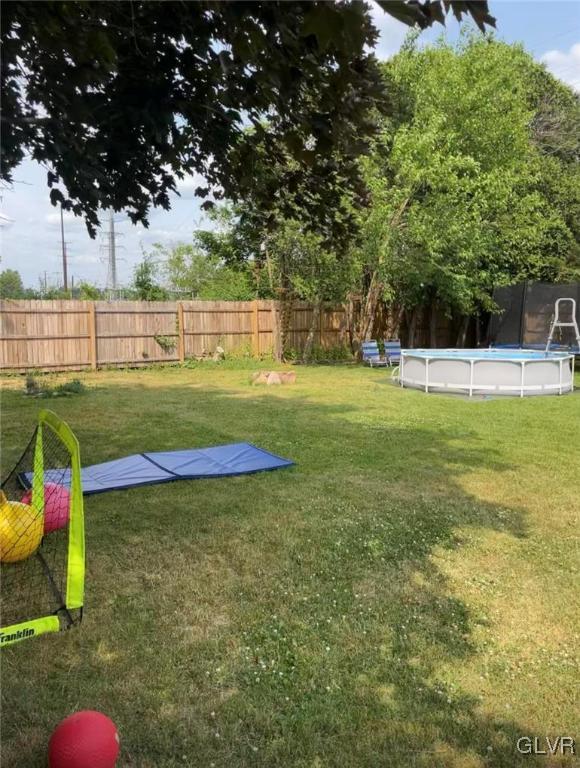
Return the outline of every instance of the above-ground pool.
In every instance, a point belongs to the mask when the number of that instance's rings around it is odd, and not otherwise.
[[[574,355],[563,352],[546,352],[517,349],[406,349],[402,350],[399,377],[400,386],[421,389],[427,392],[448,392],[478,395],[486,394],[519,396],[564,394],[573,391]]]

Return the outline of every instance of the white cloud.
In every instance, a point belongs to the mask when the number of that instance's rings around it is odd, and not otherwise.
[[[155,228],[147,231],[148,232],[144,235],[144,239],[149,240],[154,240],[154,241],[174,238],[176,234],[176,229],[171,229]]]
[[[401,46],[409,29],[408,26],[398,21],[381,9],[376,3],[372,3],[371,8],[371,14],[373,22],[380,35],[374,50],[378,59],[387,59],[397,53]]]
[[[60,227],[61,217],[60,210],[46,214],[44,218],[46,224],[50,227]],[[81,218],[77,217],[70,211],[63,211],[63,218],[66,225],[74,225],[78,226],[80,225],[84,226],[84,222]]]
[[[577,91],[580,92],[580,41],[571,46],[570,50],[566,52],[558,50],[551,50],[545,53],[541,59],[546,65],[549,71],[557,77],[568,84]]]
[[[193,199],[195,196],[195,189],[198,187],[204,187],[207,183],[204,177],[199,174],[195,174],[191,175],[187,175],[182,179],[177,181],[177,191],[183,199]]]
[[[85,253],[76,254],[74,253],[68,253],[68,261],[72,264],[80,266],[83,265],[93,265],[101,263],[101,258],[95,254]]]

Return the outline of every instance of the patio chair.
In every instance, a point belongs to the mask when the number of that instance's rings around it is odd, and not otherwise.
[[[362,342],[362,358],[363,362],[368,364],[372,367],[377,366],[384,366],[388,365],[387,359],[380,354],[377,342],[376,341]]]
[[[401,357],[401,344],[399,339],[395,339],[391,340],[384,340],[385,356],[389,365],[399,365]]]

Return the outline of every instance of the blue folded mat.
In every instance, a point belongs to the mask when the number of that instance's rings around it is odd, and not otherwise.
[[[179,480],[233,476],[277,469],[293,465],[294,462],[275,455],[248,443],[237,443],[207,448],[137,454],[111,461],[82,468],[81,474],[84,496],[114,490],[118,490]],[[70,471],[57,470],[45,470],[44,475],[45,482],[53,482],[70,487]],[[33,472],[22,474],[20,479],[25,487],[31,487]]]

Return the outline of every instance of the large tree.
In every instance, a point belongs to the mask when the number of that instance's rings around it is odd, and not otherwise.
[[[83,216],[94,235],[100,208],[125,209],[133,221],[146,224],[150,206],[170,207],[170,193],[184,174],[199,174],[202,178],[196,194],[243,198],[252,185],[254,149],[259,145],[271,154],[290,152],[302,171],[301,187],[309,193],[309,215],[313,218],[337,204],[346,186],[356,188],[359,181],[357,159],[374,127],[373,114],[385,105],[383,86],[371,49],[377,37],[367,5],[358,0],[282,2],[216,2],[160,2],[156,0],[109,1],[27,2],[17,1],[2,3],[2,178],[9,181],[16,166],[27,155],[47,166],[52,202]],[[485,2],[463,2],[458,0],[398,2],[379,2],[386,12],[409,24],[427,26],[443,19],[450,7],[456,15],[469,14],[482,26],[493,23]],[[266,194],[259,202],[267,210],[270,198]]]
[[[577,97],[543,70],[522,48],[469,35],[455,47],[443,42],[435,48],[417,51],[411,41],[383,70],[394,100],[392,114],[385,119],[372,156],[363,162],[372,202],[362,217],[363,237],[359,252],[364,300],[360,334],[363,339],[371,334],[377,306],[384,298],[409,312],[409,324],[413,329],[418,308],[430,309],[433,321],[441,310],[457,316],[469,316],[492,308],[493,287],[526,279],[557,281],[577,276],[578,218],[580,211],[580,179],[577,160],[580,144],[565,128],[577,113]],[[431,343],[435,345],[434,322]]]

